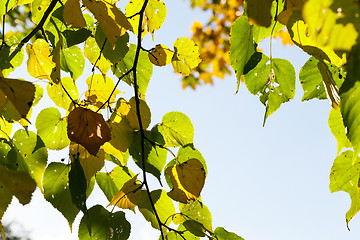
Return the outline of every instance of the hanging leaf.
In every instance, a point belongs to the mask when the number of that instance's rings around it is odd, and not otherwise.
[[[110,42],[113,47],[115,46],[117,41],[119,37],[125,34],[126,30],[132,30],[132,27],[127,18],[116,6],[115,4],[111,4],[105,0],[84,0],[82,1],[85,6],[95,17],[98,21],[107,38]]]
[[[153,201],[156,210],[161,222],[163,223],[167,220],[168,220],[171,215],[175,214],[175,209],[172,200],[169,198],[164,190],[159,189],[151,192],[151,197]],[[138,207],[139,207],[139,211],[142,213],[146,220],[150,222],[152,227],[156,229],[160,229],[152,207],[148,197],[144,190],[143,192],[144,196],[143,195],[142,200]]]
[[[6,95],[7,98],[13,105],[21,118],[25,118],[31,107],[33,103],[35,94],[35,87],[32,83],[25,81],[17,79],[12,79],[0,77],[0,96],[1,92]],[[14,120],[19,120],[18,118]]]
[[[244,240],[243,238],[239,236],[232,232],[229,232],[222,227],[217,227],[214,232],[215,236],[218,240]]]
[[[342,191],[349,193],[351,200],[351,206],[349,210],[346,214],[346,222],[348,223],[356,214],[360,209],[360,190],[358,185],[360,173],[360,158],[355,155],[353,151],[348,150],[348,151],[341,153],[334,161],[333,165],[331,169],[330,178],[330,183],[329,187],[331,192]]]
[[[57,65],[52,61],[52,57],[50,55],[50,50],[49,45],[45,40],[41,39],[37,39],[33,44],[28,44],[26,47],[26,51],[29,57],[27,62],[27,66],[28,72],[32,77],[40,79],[47,79],[51,80],[50,76],[52,72],[52,69]]]
[[[159,44],[155,46],[155,48],[148,53],[149,58],[152,63],[158,66],[164,66],[170,63],[174,55],[174,52],[165,46],[160,44]]]
[[[201,61],[199,51],[199,49],[193,41],[187,38],[183,37],[178,39],[177,39],[174,44],[174,48],[175,50],[174,54],[172,58],[172,64],[175,71],[183,75],[184,76],[188,76],[191,72],[192,69],[198,66]]]
[[[60,107],[66,110],[70,110],[71,107],[73,107],[72,100],[76,101],[79,97],[79,93],[76,85],[73,79],[69,77],[65,77],[60,80],[59,84],[48,83],[47,88],[47,92],[52,101],[59,107]],[[69,93],[70,97],[68,95]]]
[[[47,163],[48,154],[44,144],[40,137],[35,134],[34,132],[22,130],[17,130],[13,136],[13,142],[17,150],[17,154],[16,158],[19,166],[18,169],[19,171],[23,171],[29,174],[35,180],[36,184],[42,192],[42,179]]]
[[[232,25],[230,35],[230,41],[231,45],[230,50],[230,57],[231,65],[235,72],[237,77],[238,82],[238,86],[240,85],[241,77],[244,72],[244,68],[246,64],[255,51],[255,47],[253,43],[253,37],[252,26],[248,22],[248,18],[242,14]]]
[[[271,6],[272,1],[264,0],[249,0],[247,3],[247,12],[249,20],[250,23],[260,25],[258,26],[270,27],[272,17],[270,12]]]
[[[306,0],[287,0],[286,2],[285,0],[285,5],[283,11],[280,12],[278,16],[278,21],[283,24],[285,25],[287,24],[289,19],[293,13],[293,12],[298,10],[302,10],[303,5]]]
[[[114,90],[115,87],[114,82],[111,78],[105,75],[99,74],[92,74],[91,76],[87,78],[86,82],[88,87],[88,91],[86,91],[85,95],[88,101],[90,102],[94,105],[99,108],[109,99],[109,104],[102,107],[106,108],[110,105],[111,106],[115,101],[116,95],[123,92],[117,89]],[[110,98],[110,96],[111,92],[112,94]]]
[[[68,126],[67,130],[69,139],[84,146],[89,153],[95,156],[99,150],[100,146],[111,139],[111,132],[109,128],[104,120],[102,114],[96,113],[89,109],[78,107],[69,113],[68,118]]]
[[[265,89],[268,82],[269,73],[271,72],[270,64],[266,65],[270,59],[265,55],[259,52],[255,52],[244,67],[244,74],[245,84],[249,92],[255,95],[262,92]]]
[[[0,165],[0,189],[1,189],[5,188],[18,199],[20,203],[24,205],[29,203],[31,199],[32,195],[32,194],[35,190],[36,186],[35,182],[28,173],[11,170],[6,168],[1,164]],[[5,194],[4,198],[6,199],[6,195]]]
[[[136,130],[140,130],[139,122],[138,120],[136,106],[135,97],[133,97],[128,101],[130,102],[127,102],[122,99],[119,100],[117,110],[121,115],[126,117],[128,119],[130,126]],[[142,124],[143,129],[147,129],[151,122],[151,114],[150,109],[146,103],[145,101],[140,99],[140,103],[139,105]]]
[[[73,160],[71,164],[71,169],[69,172],[69,188],[71,196],[72,201],[76,207],[80,210],[85,213],[87,212],[86,199],[86,194],[87,184],[84,172],[82,167],[80,163],[79,156],[73,158]]]
[[[13,195],[9,189],[0,182],[0,197],[1,195],[0,202],[0,223],[3,216],[11,202],[13,197]],[[1,227],[1,222],[0,224],[0,229]],[[3,239],[5,239],[4,237],[3,235]]]
[[[125,240],[129,238],[131,226],[129,222],[126,220],[124,212],[120,212],[110,213],[106,209],[99,205],[96,205],[88,210],[87,214],[83,216],[80,223],[79,230],[78,234],[79,240],[104,239]]]
[[[200,236],[204,236],[203,234],[207,231],[213,232],[212,231],[212,219],[211,214],[207,207],[202,203],[198,201],[194,201],[182,207],[180,207],[180,211],[183,218],[181,224],[183,224],[187,230],[191,232],[196,235],[197,234]]]
[[[142,185],[138,183],[136,183],[137,181],[137,176],[139,175],[135,175],[135,176],[126,182],[117,194],[113,197],[108,206],[113,205],[115,205],[121,208],[126,209],[134,209],[140,202],[142,197],[141,190]]]
[[[37,116],[36,121],[35,127],[37,128],[37,134],[41,137],[44,142],[46,147],[50,149],[59,150],[64,148],[70,144],[70,141],[67,136],[67,132],[66,127],[67,127],[66,118],[62,118],[60,113],[57,108],[52,107],[48,108],[42,110]]]
[[[337,141],[337,154],[339,154],[342,149],[345,148],[351,148],[351,144],[347,136],[346,137],[346,132],[341,113],[339,110],[331,109],[328,122],[331,132],[335,137]]]
[[[185,114],[178,112],[171,112],[166,114],[165,114],[159,126],[159,132],[163,135],[165,142],[164,146],[169,147],[173,147],[184,146],[193,143],[193,139],[194,129],[192,124],[189,118]]]
[[[68,0],[65,4],[64,6],[63,17],[65,21],[70,27],[77,28],[81,28],[86,27],[86,23],[84,17],[83,17],[79,1],[77,0]]]
[[[89,37],[86,41],[85,43],[84,50],[85,57],[89,60],[91,64],[96,66],[100,71],[102,74],[106,74],[110,68],[111,66],[111,62],[107,59],[104,56],[101,52],[100,48],[93,37]]]
[[[202,164],[199,160],[193,158],[185,162],[169,167],[165,170],[165,174],[170,175],[171,181],[173,188],[168,194],[171,198],[175,200],[185,204],[191,200],[196,200],[200,195],[202,189],[205,183],[205,172],[204,168]]]
[[[61,51],[60,59],[61,69],[65,71],[65,72],[69,72],[71,76],[74,80],[76,80],[82,75],[85,65],[85,59],[83,54],[81,50],[78,46],[72,46],[67,48],[63,48]]]
[[[0,52],[0,70],[1,70],[4,77],[7,77],[7,75],[22,64],[24,56],[24,52],[23,48],[19,49],[17,48],[17,44],[19,43],[18,39],[14,36],[10,36],[12,37],[7,38],[5,42],[6,44],[2,45]]]

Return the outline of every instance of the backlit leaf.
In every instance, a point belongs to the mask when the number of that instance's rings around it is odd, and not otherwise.
[[[71,77],[75,80],[79,78],[82,74],[85,66],[85,59],[83,53],[79,47],[77,46],[70,46],[72,47],[64,48],[61,50],[60,61],[61,69],[65,71],[70,73]]]
[[[40,137],[35,134],[34,132],[22,130],[17,130],[13,136],[13,140],[14,144],[17,149],[17,159],[19,167],[18,170],[26,172],[30,174],[35,181],[37,185],[42,192],[42,184],[41,182],[47,163],[48,154],[44,144]]]
[[[132,27],[127,18],[116,6],[115,4],[111,4],[104,0],[83,0],[82,2],[86,7],[95,17],[98,21],[107,38],[110,42],[113,47],[114,47],[119,37],[123,35],[127,30],[132,30]]]
[[[151,195],[155,208],[156,209],[161,222],[166,223],[164,222],[170,218],[168,217],[174,214],[175,214],[175,209],[172,200],[169,198],[164,190],[159,189],[151,192]],[[152,227],[156,229],[160,229],[152,207],[150,203],[149,199],[145,191],[143,193],[144,195],[141,202],[138,207],[139,207],[139,211],[142,213],[146,220],[150,222]]]
[[[117,194],[113,197],[108,206],[113,205],[115,205],[121,208],[126,209],[134,209],[140,202],[142,197],[141,188],[141,184],[137,183],[137,175],[135,175],[135,176],[126,182]]]
[[[48,108],[42,110],[38,115],[36,119],[36,123],[35,125],[37,129],[37,134],[41,137],[44,142],[46,147],[50,149],[59,150],[64,148],[70,144],[70,141],[67,136],[67,125],[66,118],[62,118],[60,113],[57,108],[52,107]]]
[[[164,66],[170,63],[173,57],[174,53],[174,52],[165,46],[160,44],[157,44],[154,49],[148,53],[149,58],[152,63],[158,66]]]
[[[144,99],[150,78],[151,78],[153,70],[153,64],[149,61],[148,55],[145,51],[141,50],[140,53],[137,66],[137,81],[140,95],[142,99]],[[126,55],[112,70],[115,76],[119,78],[120,77],[131,69],[133,66],[136,50],[136,45],[130,44],[128,53]],[[133,75],[129,74],[121,79],[129,85],[133,87]]]
[[[283,11],[280,12],[278,16],[278,21],[285,25],[286,25],[290,17],[293,13],[293,12],[297,10],[301,10],[303,6],[303,3],[307,1],[305,0],[287,0],[286,2],[285,0],[285,5]]]
[[[4,77],[7,77],[7,75],[22,64],[24,57],[24,51],[22,47],[19,51],[19,49],[17,49],[18,39],[14,36],[13,36],[6,39],[6,45],[2,45],[2,47],[0,51],[0,70],[1,70]]]
[[[17,79],[12,79],[0,77],[0,92],[4,93],[9,101],[12,103],[21,118],[25,118],[31,107],[33,103],[35,94],[35,87],[32,83],[25,81]],[[18,118],[14,120],[19,120]]]
[[[132,97],[129,101],[129,102],[124,101],[121,99],[119,100],[117,110],[121,115],[127,118],[130,124],[130,126],[136,130],[140,130],[140,128],[138,120],[136,106],[135,97]],[[151,114],[150,109],[144,100],[140,100],[140,112],[142,123],[143,130],[144,129],[148,129],[146,128],[150,125],[151,119]]]
[[[111,92],[112,93],[111,97],[109,101],[109,105],[112,105],[115,101],[116,95],[122,92],[116,88],[114,92],[111,91],[113,91],[115,87],[114,82],[111,78],[105,75],[99,74],[92,74],[92,75],[88,77],[86,81],[88,88],[88,89],[85,94],[86,97],[88,101],[99,108],[107,101],[110,96]],[[105,105],[104,108],[108,108],[108,105]]]
[[[72,105],[72,99],[71,101],[70,96],[74,101],[78,99],[79,95],[77,87],[73,79],[69,77],[65,77],[60,80],[59,84],[48,83],[47,88],[47,92],[52,101],[59,107],[69,110]],[[69,93],[70,97],[66,94]]]
[[[96,66],[100,71],[102,74],[106,74],[110,68],[111,66],[111,62],[107,59],[105,58],[103,54],[100,53],[100,48],[93,37],[89,37],[86,41],[85,43],[84,50],[85,57],[89,60],[91,64]]]
[[[204,168],[202,164],[198,159],[192,158],[187,161],[180,164],[176,164],[173,166],[169,167],[165,170],[165,174],[169,175],[171,177],[171,181],[173,188],[168,194],[171,198],[175,200],[185,204],[191,200],[196,200],[200,195],[202,189],[205,183],[205,172]]]
[[[31,5],[31,10],[32,16],[31,14],[31,19],[34,23],[38,24],[43,16],[44,13],[50,4],[51,2],[51,0],[34,0],[32,4]]]
[[[174,44],[174,50],[175,50],[174,54],[172,58],[172,64],[175,71],[185,76],[187,76],[190,74],[192,69],[198,66],[201,61],[198,46],[191,40],[187,38],[183,37],[178,39],[177,39]]]
[[[84,17],[83,17],[80,5],[79,0],[67,0],[67,1],[64,6],[64,13],[63,17],[66,23],[70,26],[74,28],[81,28],[86,27],[86,23]]]
[[[337,141],[337,154],[339,154],[342,149],[346,147],[346,148],[350,148],[351,147],[351,143],[346,135],[345,127],[343,121],[341,113],[339,110],[331,109],[328,122],[331,132],[335,137]]]
[[[204,204],[197,200],[190,203],[181,207],[180,208],[181,214],[184,216],[184,220],[187,221],[192,220],[190,221],[195,221],[203,225],[204,230],[208,231],[212,231],[212,219],[211,214],[207,207]]]
[[[130,234],[131,224],[125,219],[125,213],[120,211],[113,213],[108,212],[106,209],[99,205],[96,205],[88,210],[87,214],[83,216],[80,223],[79,230],[78,234],[79,240],[104,239],[125,240],[129,238]]]
[[[28,44],[26,47],[26,51],[29,57],[27,62],[27,66],[28,72],[32,77],[40,79],[47,79],[51,80],[50,76],[52,72],[52,70],[55,66],[55,64],[52,60],[52,58],[50,55],[50,50],[49,45],[45,40],[41,39],[37,39],[33,44]]]
[[[36,186],[35,182],[29,174],[25,172],[21,172],[5,168],[1,163],[0,166],[0,189],[5,188],[6,188],[18,199],[20,203],[24,205],[29,203],[31,199],[32,195],[32,194],[35,190]]]
[[[2,118],[0,118],[0,138],[9,138],[10,134],[11,136],[12,128],[12,124],[11,124],[4,119]]]
[[[253,43],[253,33],[252,26],[248,22],[248,18],[245,16],[240,16],[232,25],[230,35],[230,41],[231,45],[230,52],[230,57],[231,65],[235,72],[237,77],[238,83],[238,87],[241,81],[241,77],[244,72],[244,68],[246,64],[255,51],[255,47]]]
[[[2,218],[7,209],[11,202],[13,197],[13,195],[9,189],[0,182],[1,187],[0,188],[0,197],[1,195],[0,202],[0,222]],[[4,240],[4,237],[3,238]]]
[[[68,136],[70,140],[80,144],[86,148],[90,154],[95,156],[99,150],[100,146],[111,139],[111,132],[109,128],[104,120],[102,114],[96,113],[89,109],[78,107],[69,113],[68,118],[68,129],[67,127]]]
[[[214,231],[214,233],[217,239],[220,240],[244,240],[243,238],[239,236],[232,232],[229,232],[222,227],[217,227]]]
[[[247,3],[247,12],[249,20],[250,23],[254,23],[261,26],[268,27],[270,26],[272,17],[270,11],[272,2],[267,0],[248,0]]]
[[[351,200],[351,206],[349,210],[346,214],[346,222],[348,223],[356,214],[360,209],[360,192],[358,184],[359,180],[360,168],[360,158],[357,156],[355,156],[353,151],[348,150],[348,151],[341,153],[334,161],[333,165],[331,169],[330,178],[330,183],[329,187],[331,192],[342,191],[349,193]]]
[[[159,126],[159,132],[163,135],[165,142],[165,146],[169,147],[173,147],[184,146],[193,142],[193,138],[194,130],[193,126],[189,118],[184,114],[180,112],[171,112],[166,114],[165,114]]]

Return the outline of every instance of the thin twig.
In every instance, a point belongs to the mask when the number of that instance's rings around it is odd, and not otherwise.
[[[107,38],[105,38],[105,40],[101,48],[100,53],[94,64],[92,68],[92,72],[96,71],[95,70],[96,65],[97,63],[100,59],[106,43],[107,42]]]

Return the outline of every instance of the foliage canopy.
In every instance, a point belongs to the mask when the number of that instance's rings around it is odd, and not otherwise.
[[[296,79],[294,68],[288,60],[275,58],[266,55],[257,47],[264,38],[281,37],[284,43],[292,43],[311,56],[300,71],[299,78],[304,92],[303,101],[328,98],[332,106],[329,118],[329,126],[338,143],[338,153],[330,174],[330,191],[348,191],[353,202],[346,216],[347,224],[360,209],[359,178],[360,126],[359,93],[360,71],[359,22],[360,6],[357,0],[278,0],[218,1],[192,0],[192,6],[212,10],[213,15],[205,26],[194,22],[192,39],[179,37],[171,47],[160,44],[146,50],[142,45],[144,34],[154,36],[166,19],[166,6],[162,0],[131,0],[122,10],[115,0],[9,0],[0,2],[0,15],[2,19],[2,29],[0,51],[0,176],[0,220],[14,196],[23,204],[28,204],[37,186],[45,197],[67,220],[71,229],[76,215],[82,210],[83,215],[79,228],[78,239],[129,239],[131,225],[126,219],[126,212],[118,209],[138,210],[154,229],[159,229],[161,239],[198,239],[203,236],[212,239],[243,239],[221,227],[214,228],[210,211],[201,200],[201,192],[205,184],[207,173],[206,161],[193,144],[194,128],[190,119],[183,113],[174,111],[165,114],[161,122],[151,125],[151,111],[146,102],[147,88],[155,67],[162,67],[171,64],[175,72],[183,76],[183,86],[195,87],[200,83],[212,83],[214,77],[222,78],[231,73],[230,67],[235,71],[238,87],[243,81],[251,94],[257,95],[265,107],[264,121],[285,103],[294,98]],[[7,76],[23,63],[25,54],[28,74],[47,83],[46,90],[34,82]],[[36,117],[36,133],[30,130],[29,121],[33,109],[45,93],[57,107],[43,108]],[[108,200],[110,208],[99,205],[87,206],[86,202],[96,183]],[[69,163],[48,161],[49,150],[69,149]],[[133,88],[134,96],[129,99],[121,98],[118,86],[121,80]],[[151,191],[147,177],[150,173],[162,184],[164,178],[169,189],[161,188]],[[87,89],[82,95],[78,89],[80,76],[85,76]],[[142,171],[136,175],[127,165],[131,158]],[[86,57],[93,66],[91,73],[84,72]],[[117,165],[110,171],[101,171],[108,161]],[[14,124],[20,124],[23,129],[12,131]],[[107,75],[110,70],[117,79],[113,79]],[[137,40],[131,42],[131,35]],[[171,150],[177,148],[177,155]],[[29,30],[30,19],[33,27]]]

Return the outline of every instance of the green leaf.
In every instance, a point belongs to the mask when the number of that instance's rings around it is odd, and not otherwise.
[[[167,240],[183,240],[184,238],[187,240],[199,240],[200,238],[194,235],[189,231],[187,231],[185,227],[183,225],[179,225],[178,229],[176,230],[180,233],[173,231],[166,233],[165,238]],[[160,235],[160,237],[159,240],[162,240]]]
[[[15,0],[11,0],[7,1],[8,0],[4,1],[1,1],[0,6],[0,15],[3,16],[4,14],[8,12],[15,6],[16,2]]]
[[[70,141],[67,136],[67,123],[66,118],[62,118],[60,113],[57,108],[52,107],[48,108],[42,110],[38,115],[36,119],[36,123],[35,125],[37,129],[37,134],[41,137],[45,144],[47,148],[55,150],[59,150],[64,148],[70,144]]]
[[[171,215],[175,214],[175,209],[172,201],[164,190],[159,189],[151,192],[151,195],[155,208],[162,223],[169,224],[169,222],[165,222]],[[139,207],[139,211],[142,213],[146,220],[150,222],[152,227],[158,229],[160,229],[156,218],[148,197],[145,191],[142,191],[143,196],[141,202],[138,207]]]
[[[355,153],[359,153],[360,149],[360,108],[358,107],[360,102],[360,68],[358,67],[360,63],[360,46],[359,44],[354,47],[349,55],[350,57],[347,64],[347,75],[346,79],[341,87],[339,92],[341,98],[340,107],[345,127],[347,130],[347,135],[354,149]]]
[[[254,40],[258,45],[262,39],[269,37],[270,37],[272,33],[273,35],[284,28],[284,25],[277,21],[275,21],[275,13],[279,13],[283,10],[284,6],[284,1],[270,1],[272,2],[270,11],[271,15],[270,27],[269,25],[268,27],[254,25],[253,28],[253,34]],[[261,9],[264,6],[260,6]],[[269,1],[264,1],[267,2]]]
[[[84,50],[85,57],[89,60],[91,64],[96,66],[100,71],[102,74],[106,74],[111,67],[111,62],[107,59],[105,58],[103,54],[100,53],[100,48],[93,37],[89,37],[86,41],[85,43]]]
[[[101,172],[97,173],[95,177],[97,183],[107,198],[109,202],[112,200],[115,195],[116,195],[126,182],[130,180],[134,175],[127,167],[123,167],[117,166],[109,173],[105,173]]]
[[[31,8],[31,19],[34,23],[39,24],[40,21],[44,13],[50,4],[51,2],[51,0],[36,0],[32,3]]]
[[[244,68],[246,64],[254,53],[255,51],[255,46],[253,42],[253,28],[248,22],[248,18],[243,15],[236,19],[236,21],[232,25],[230,35],[230,41],[231,45],[230,50],[230,57],[231,65],[235,72],[237,77],[238,83],[238,87],[241,81],[241,77],[244,72]]]
[[[183,37],[177,39],[174,44],[174,50],[175,50],[174,54],[172,58],[172,64],[175,71],[183,75],[184,76],[189,76],[191,72],[192,69],[198,66],[201,61],[199,51],[199,47],[191,40],[187,38]]]
[[[0,188],[0,197],[1,195],[0,202],[0,223],[3,216],[11,202],[13,197],[13,195],[9,189],[0,182],[1,187]],[[1,163],[0,165],[1,167]]]
[[[70,227],[71,228],[77,214],[80,210],[73,204],[70,192],[68,182],[69,176],[70,166],[62,163],[51,162],[46,169],[44,175],[43,180],[44,198],[53,205],[53,207],[57,209],[66,218],[69,223]]]
[[[150,61],[147,53],[141,50],[138,61],[137,70],[137,80],[140,94],[143,99],[145,96],[149,81],[152,75],[153,69],[153,65]],[[125,56],[116,66],[112,68],[112,70],[116,77],[120,77],[131,69],[133,66],[136,50],[136,45],[130,44],[128,53]],[[133,77],[132,73],[121,79],[129,85],[133,87]]]
[[[71,195],[72,201],[77,208],[83,212],[86,213],[87,209],[86,204],[86,195],[87,183],[83,169],[80,163],[79,157],[78,156],[73,159],[71,166],[71,169],[69,173],[69,188]]]
[[[162,136],[158,131],[157,127],[155,127],[150,131],[146,131],[145,136],[150,140],[145,140],[144,144],[145,149],[146,171],[152,174],[160,181],[161,173],[166,163],[167,154],[167,150],[158,146],[164,146],[164,140]],[[134,139],[130,148],[129,151],[133,159],[138,166],[142,168],[141,140],[140,134],[135,134]]]
[[[130,231],[131,227],[129,222],[126,220],[124,212],[120,212],[110,213],[106,209],[99,205],[96,205],[91,208],[88,211],[81,220],[78,234],[79,240],[105,239],[124,240],[128,239],[130,235]]]
[[[31,199],[32,195],[36,188],[36,184],[32,177],[27,173],[8,169],[0,164],[0,190],[3,189],[5,194],[4,198],[5,202],[1,204],[3,204],[4,209],[6,204],[6,199],[10,198],[8,193],[9,191],[13,195],[18,199],[20,203],[24,205],[29,203]],[[7,188],[8,192],[5,190]],[[0,197],[3,198],[3,196]]]
[[[181,214],[182,214],[184,218],[184,222],[191,220],[191,221],[195,221],[203,225],[204,230],[211,232],[212,232],[212,219],[211,214],[207,207],[204,204],[197,200],[190,203],[186,205],[183,205],[183,207],[180,207]],[[193,227],[193,222],[190,222],[191,227]]]
[[[0,156],[4,156],[1,158],[0,159],[0,164],[1,164],[7,168],[12,170],[16,170],[18,169],[17,162],[17,149],[13,146],[11,142],[4,139],[1,139],[0,142]]]
[[[337,154],[339,154],[342,149],[345,148],[350,148],[351,144],[349,140],[346,135],[345,127],[343,121],[342,116],[340,111],[333,109],[331,109],[328,122],[331,132],[335,137],[337,141]]]
[[[67,46],[68,48],[86,41],[88,38],[92,33],[90,30],[83,28],[76,30],[70,30],[68,29],[63,32],[64,37],[65,35]]]
[[[13,140],[14,144],[18,150],[17,157],[18,162],[19,166],[19,170],[29,173],[35,181],[37,185],[42,192],[42,186],[41,182],[44,171],[47,164],[47,160],[48,156],[47,151],[43,142],[40,137],[35,134],[34,132],[22,130],[19,130],[14,133]]]
[[[263,91],[266,86],[268,79],[270,71],[271,73],[270,67],[271,66],[266,64],[269,60],[269,58],[265,55],[259,52],[255,52],[245,66],[244,76],[245,80],[245,84],[249,91],[251,93],[255,95]],[[249,64],[253,63],[253,61],[255,66],[249,66]],[[251,68],[251,70],[247,71],[247,68]],[[257,58],[259,59],[254,59]]]
[[[75,80],[79,78],[82,74],[85,66],[85,59],[82,51],[79,47],[75,46],[70,46],[72,47],[64,48],[61,50],[60,61],[61,69],[66,72],[70,72],[71,77]]]
[[[63,78],[62,78],[59,84],[49,83],[47,86],[47,90],[48,94],[51,99],[57,106],[65,109],[66,110],[70,110],[70,109],[72,105],[72,99],[71,101],[70,96],[75,102],[79,97],[79,93],[76,85],[73,79],[69,77],[65,77]],[[68,96],[69,93],[70,97]]]
[[[17,49],[17,44],[19,43],[18,39],[14,36],[13,36],[6,39],[6,45],[2,45],[2,47],[0,51],[0,70],[2,70],[3,77],[7,77],[7,75],[22,64],[24,57],[24,52],[23,48],[19,49]]]
[[[218,240],[244,240],[243,238],[239,236],[232,232],[229,232],[222,227],[217,227],[214,232],[215,235]]]
[[[126,54],[129,50],[128,44],[129,40],[129,35],[130,34],[126,33],[118,38],[114,47],[111,44],[107,39],[105,35],[100,26],[96,27],[95,39],[97,43],[97,44],[100,49],[103,48],[103,52],[102,53],[104,57],[114,64],[119,62],[120,60],[124,58]],[[104,47],[104,43],[105,41],[105,45]]]
[[[163,146],[169,147],[173,147],[184,146],[193,143],[193,139],[194,129],[192,124],[189,118],[184,114],[180,112],[170,112],[165,114],[162,121],[158,127],[158,131],[162,134],[165,141],[165,145]]]
[[[356,214],[360,209],[360,190],[359,186],[360,162],[360,158],[355,155],[353,151],[349,150],[340,154],[334,161],[333,165],[331,169],[330,178],[330,183],[329,187],[331,192],[342,191],[349,193],[351,200],[351,206],[349,210],[346,214],[346,222],[348,223]]]

